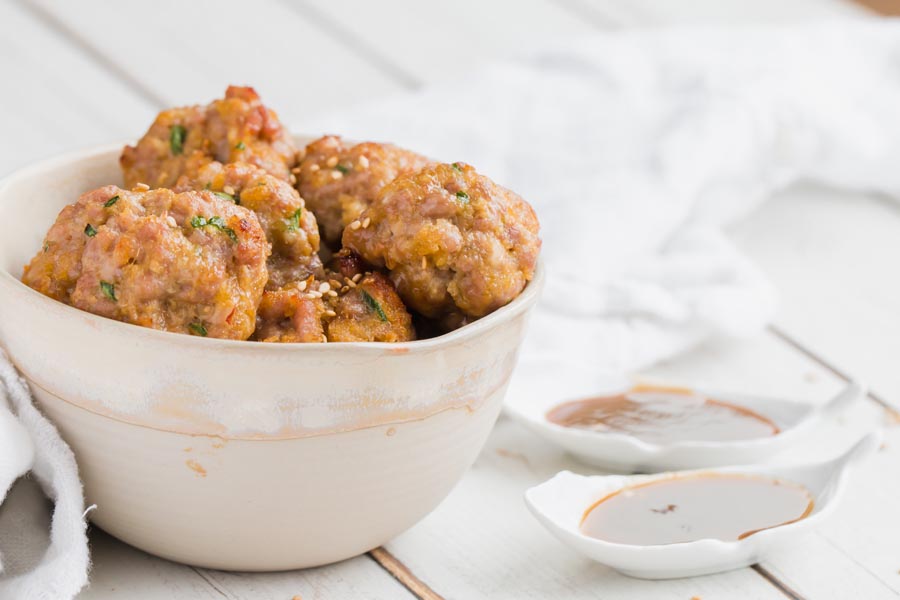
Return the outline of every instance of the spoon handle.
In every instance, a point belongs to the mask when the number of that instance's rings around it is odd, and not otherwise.
[[[854,466],[859,464],[871,454],[875,452],[881,444],[883,434],[880,428],[865,435],[841,456],[837,458],[835,462],[837,467],[841,470],[843,470],[850,466]]]
[[[826,403],[821,410],[821,415],[826,416],[833,416],[842,412],[848,407],[865,395],[867,393],[866,386],[856,380],[852,380],[836,395]]]

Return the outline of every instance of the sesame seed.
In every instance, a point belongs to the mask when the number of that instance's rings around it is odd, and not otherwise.
[[[230,186],[224,186],[223,191],[227,194],[233,196],[235,193],[234,187]]]
[[[358,285],[352,280],[348,280],[347,282],[347,286],[351,288],[354,288]]]
[[[322,336],[322,343],[326,343],[328,342],[327,337],[324,333]]]
[[[358,273],[352,277],[352,281],[357,284],[362,277],[362,274]]]
[[[339,171],[333,171],[331,174],[331,178],[335,180],[337,180],[343,178],[343,173]]]
[[[309,291],[309,296],[311,296],[313,298],[320,298],[322,297],[322,293],[318,291],[314,290],[310,292]]]
[[[337,292],[333,290],[329,290],[327,293],[328,296],[333,297],[337,297],[338,295],[338,293]]]
[[[291,173],[289,180],[289,182],[293,185],[295,185],[297,183],[297,179],[296,175],[292,174]]]
[[[326,310],[324,314],[329,317],[334,317],[336,316],[336,312],[332,310]]]
[[[348,285],[346,285],[342,287],[341,286],[340,293],[345,293],[349,290],[349,286]]]
[[[298,286],[298,290],[302,292],[306,290],[307,286],[307,282],[308,281],[304,280],[300,282]]]
[[[333,167],[332,168],[336,166],[338,162],[338,157],[336,156],[330,156],[332,157],[328,158],[326,162],[326,166],[331,167]]]
[[[312,164],[309,168],[310,171],[313,172],[318,171],[320,168],[321,167],[317,164]]]
[[[330,284],[327,282],[322,282],[318,289],[319,292],[324,294],[330,290]]]
[[[309,299],[311,300],[316,298],[316,297],[312,292],[305,294],[305,298]]]
[[[360,157],[358,161],[359,166],[364,169],[369,167],[369,161],[367,157],[365,156],[360,156]]]
[[[134,186],[133,191],[146,191],[150,190],[150,186],[144,183],[138,183]]]
[[[361,224],[359,220],[355,220],[348,226],[353,230],[358,230],[361,226]]]
[[[340,287],[341,285],[340,281],[339,281],[335,279],[332,279],[328,281],[332,289],[335,289]]]
[[[177,223],[175,219],[171,215],[167,215],[166,220],[168,224],[172,227],[177,227]]]
[[[366,217],[363,221],[362,223],[362,227],[365,228],[366,228],[370,225],[371,221],[370,217]]]
[[[427,268],[427,260],[425,256],[422,256],[421,265],[423,270]]]
[[[299,166],[291,169],[291,173],[298,174],[301,172],[301,168]]]

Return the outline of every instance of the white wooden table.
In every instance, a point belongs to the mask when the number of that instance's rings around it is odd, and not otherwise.
[[[139,137],[161,107],[215,99],[229,82],[254,84],[289,125],[317,111],[330,110],[429,83],[435,63],[465,71],[490,57],[556,37],[629,27],[672,23],[797,21],[861,10],[838,0],[689,0],[529,0],[426,2],[411,0],[256,0],[241,7],[231,2],[169,0],[131,1],[0,0],[0,173],[39,158],[86,145]],[[226,573],[178,565],[137,551],[94,529],[91,535],[94,568],[83,600],[117,598],[304,598],[673,598],[889,598],[900,596],[900,427],[889,428],[883,449],[864,467],[835,516],[799,546],[785,549],[762,565],[713,576],[662,582],[634,581],[578,556],[551,537],[528,515],[521,499],[523,490],[565,468],[587,473],[593,471],[502,418],[477,462],[445,502],[424,521],[377,551],[330,567],[274,574]],[[852,373],[868,382],[873,391],[868,401],[801,449],[796,457],[835,455],[873,421],[896,425],[900,418],[883,405],[900,405],[900,205],[882,198],[801,187],[784,192],[730,232],[739,245],[766,270],[781,291],[781,306],[773,327],[752,341],[708,346],[647,372],[652,376],[822,400]],[[47,523],[47,507],[35,496],[34,527]],[[36,492],[24,483],[14,492],[24,498]]]

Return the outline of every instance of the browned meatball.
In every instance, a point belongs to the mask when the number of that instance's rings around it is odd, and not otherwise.
[[[130,323],[163,330],[218,338],[247,339],[254,329],[256,312],[267,278],[266,260],[270,249],[255,213],[206,191],[177,194],[167,189],[139,192],[108,186],[83,194],[76,203],[63,208],[47,235],[42,249],[24,269],[23,282],[42,293],[86,311]]]
[[[347,146],[339,136],[325,136],[311,143],[306,147],[304,155],[296,169],[298,189],[317,218],[326,242],[334,246],[339,244],[342,230],[357,218],[385,185],[400,175],[416,171],[430,162],[428,158],[389,144],[368,142]]]
[[[290,184],[272,176],[261,169],[245,163],[235,163],[224,165],[215,161],[202,167],[198,172],[183,176],[176,185],[176,190],[203,189],[211,190],[219,196],[249,209],[255,212],[272,246],[272,254],[268,260],[269,282],[266,289],[279,289],[288,283],[305,279],[311,275],[321,276],[323,272],[321,261],[317,253],[319,249],[319,234],[315,216],[305,208],[304,201]]]
[[[343,244],[377,267],[386,267],[401,296],[408,306],[428,317],[442,319],[449,323],[465,321],[447,317],[457,313],[471,317],[481,317],[508,303],[518,295],[533,275],[540,248],[539,223],[531,206],[516,194],[496,184],[464,163],[431,165],[414,174],[399,177],[384,188],[362,216],[362,224],[349,226],[343,233]]]
[[[191,164],[194,168],[214,160],[224,163],[239,162],[250,163],[285,181],[291,178],[290,170],[296,161],[296,150],[292,140],[281,124],[275,112],[263,105],[253,88],[229,86],[223,99],[216,100],[208,105],[175,108],[161,112],[145,135],[133,146],[126,146],[120,158],[126,187],[132,187],[138,183],[144,183],[152,187],[171,187]]]
[[[290,285],[282,289],[266,291],[260,303],[257,318],[257,327],[252,339],[263,342],[294,343],[317,343],[326,341],[323,325],[325,306],[321,296],[317,297],[305,292],[307,285],[312,282],[312,278]]]
[[[396,342],[414,340],[416,336],[411,316],[388,278],[380,273],[359,273],[345,277],[339,273],[331,273],[329,279],[323,281],[312,278],[290,284],[279,290],[266,291],[258,310],[257,329],[252,339],[265,342]]]
[[[414,340],[416,336],[412,323],[412,318],[389,279],[385,275],[376,272],[368,274],[361,278],[357,284],[338,296],[331,304],[334,315],[326,324],[326,334],[329,342],[371,341],[376,342],[398,342]]]

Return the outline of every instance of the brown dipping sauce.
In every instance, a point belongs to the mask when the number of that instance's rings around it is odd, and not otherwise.
[[[601,432],[622,432],[651,443],[669,443],[681,441],[710,441],[721,442],[746,440],[774,436],[780,432],[778,426],[768,418],[744,407],[713,399],[686,389],[642,385],[615,396],[598,397],[563,403],[550,410],[546,415],[548,421],[562,426]]]
[[[603,498],[586,510],[580,528],[583,534],[603,541],[633,545],[661,545],[689,542],[709,538],[730,541],[743,539],[760,531],[798,521],[808,516],[813,509],[814,499],[806,488],[798,484],[773,478],[751,475],[707,473],[659,480],[624,488]]]

